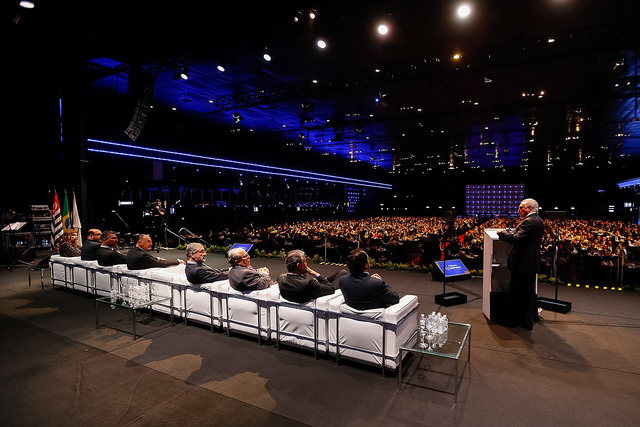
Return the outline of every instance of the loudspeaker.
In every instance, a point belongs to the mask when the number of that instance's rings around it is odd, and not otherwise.
[[[551,311],[562,313],[566,313],[570,311],[572,307],[572,302],[560,301],[561,300],[539,297],[538,300],[538,307]]]
[[[454,305],[462,304],[467,302],[467,296],[463,294],[456,292],[451,292],[435,295],[435,302],[441,305],[446,307]]]

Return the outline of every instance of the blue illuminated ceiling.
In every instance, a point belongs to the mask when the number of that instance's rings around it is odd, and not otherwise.
[[[283,141],[283,156],[288,148],[344,158],[394,173],[423,174],[438,170],[579,167],[590,162],[612,162],[640,156],[640,130],[637,108],[638,1],[480,1],[472,2],[472,15],[465,21],[456,20],[454,1],[414,1],[276,2],[258,7],[207,2],[82,2],[60,28],[69,33],[63,43],[84,59],[89,83],[89,116],[106,117],[100,107],[115,105],[102,99],[122,97],[133,90],[129,84],[141,75],[150,75],[153,89],[152,114],[164,120],[149,122],[136,143],[151,145],[152,127],[196,120],[228,135],[261,135]],[[385,38],[376,33],[377,25],[384,21],[391,30]],[[175,79],[175,72],[188,65],[189,80]],[[113,139],[112,135],[94,134],[88,128],[89,137]],[[318,12],[315,21],[307,17],[312,6]],[[131,142],[115,124],[121,142]],[[315,43],[322,37],[328,47],[320,50]],[[263,53],[271,55],[271,62],[264,61]]]

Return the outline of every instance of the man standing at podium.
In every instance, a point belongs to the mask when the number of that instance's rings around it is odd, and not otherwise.
[[[537,213],[539,205],[534,199],[525,199],[520,203],[518,211],[521,221],[514,230],[501,230],[498,234],[499,239],[511,243],[512,247],[508,260],[508,267],[511,272],[511,279],[508,297],[508,316],[505,320],[505,326],[513,327],[518,326],[532,330],[534,319],[537,315],[537,309],[535,287],[536,278],[540,262],[540,251],[542,239],[544,232],[544,223]]]

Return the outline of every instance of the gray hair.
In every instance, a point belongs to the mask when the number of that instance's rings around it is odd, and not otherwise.
[[[305,255],[303,251],[299,250],[292,250],[287,253],[285,259],[285,264],[288,272],[295,272],[297,265],[301,263],[304,258],[305,260]]]
[[[532,209],[532,212],[538,213],[537,212],[539,208],[539,205],[537,201],[531,198],[526,198],[528,199],[524,199],[522,202],[525,206]]]
[[[202,244],[198,243],[189,243],[186,248],[186,257],[188,258],[192,258],[194,254],[204,247]]]
[[[231,249],[228,253],[228,261],[230,265],[235,266],[237,265],[238,260],[239,260],[244,256],[240,253],[243,252],[247,252],[242,248],[233,248],[235,249]]]

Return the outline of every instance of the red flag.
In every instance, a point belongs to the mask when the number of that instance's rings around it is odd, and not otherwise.
[[[54,194],[53,207],[52,211],[53,215],[52,228],[52,246],[56,246],[63,238],[63,232],[62,219],[60,207],[57,194],[57,190]]]

